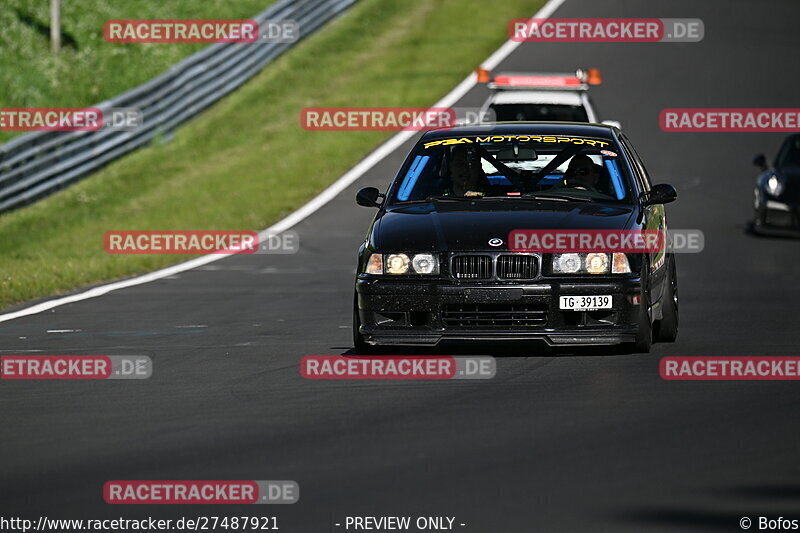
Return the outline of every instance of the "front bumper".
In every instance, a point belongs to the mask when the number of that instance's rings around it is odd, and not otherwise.
[[[542,341],[552,346],[576,346],[611,345],[635,341],[638,328],[639,303],[641,296],[641,280],[637,277],[622,278],[551,280],[514,284],[449,283],[443,280],[406,280],[360,275],[355,284],[360,325],[359,330],[367,343],[375,345],[403,345],[434,346],[443,341],[518,341],[523,340]],[[558,298],[562,296],[612,295],[612,308],[598,311],[560,311]]]
[[[800,228],[800,207],[795,203],[787,203],[773,199],[767,199],[765,207],[765,212],[764,221],[766,225],[778,228],[796,229]]]

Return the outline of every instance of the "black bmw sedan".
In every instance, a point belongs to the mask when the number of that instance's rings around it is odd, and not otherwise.
[[[664,238],[651,247],[610,247],[596,239],[625,240],[629,234],[667,231],[664,204],[677,199],[674,187],[664,184],[652,185],[643,163],[624,134],[611,125],[552,123],[502,123],[427,131],[411,151],[385,195],[375,188],[364,188],[357,193],[357,204],[379,209],[360,248],[354,300],[354,341],[357,353],[372,354],[381,346],[434,346],[443,341],[531,341],[556,346],[624,345],[637,352],[648,352],[653,340],[675,341],[678,327],[678,293],[675,261]],[[536,238],[537,246],[531,247],[525,236]]]

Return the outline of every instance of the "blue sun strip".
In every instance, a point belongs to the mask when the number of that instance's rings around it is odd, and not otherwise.
[[[622,180],[616,161],[611,159],[605,159],[604,163],[610,175],[616,196],[616,200],[622,200],[625,196],[624,186]]]
[[[417,155],[415,158],[400,187],[397,196],[399,201],[407,201],[422,171],[430,159],[430,156],[421,156]]]

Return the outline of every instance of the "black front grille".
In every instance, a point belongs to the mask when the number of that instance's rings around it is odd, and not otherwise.
[[[447,304],[442,309],[442,320],[446,327],[510,328],[547,325],[547,312],[545,308],[528,304]]]
[[[492,257],[485,255],[463,255],[453,257],[452,262],[452,275],[458,279],[490,279],[492,274]]]
[[[536,260],[535,256],[523,255],[502,255],[497,258],[497,277],[503,279],[534,279],[536,272]]]

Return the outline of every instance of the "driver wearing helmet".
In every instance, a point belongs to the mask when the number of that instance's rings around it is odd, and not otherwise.
[[[453,194],[457,196],[468,197],[481,197],[485,195],[487,186],[489,185],[486,175],[482,168],[480,154],[475,150],[470,147],[461,145],[453,147],[451,154],[450,169],[450,174]]]
[[[564,185],[572,188],[597,191],[598,184],[601,176],[601,167],[595,164],[589,156],[585,154],[577,154],[572,158],[564,175]]]

